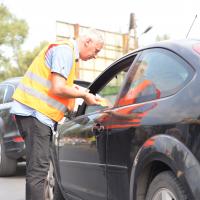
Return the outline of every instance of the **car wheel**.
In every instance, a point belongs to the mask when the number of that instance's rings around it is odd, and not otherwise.
[[[45,200],[64,200],[64,199],[61,193],[58,185],[55,178],[54,174],[54,170],[52,162],[50,162],[50,165],[47,177],[45,189]]]
[[[15,174],[16,173],[17,161],[6,156],[4,145],[2,141],[0,139],[0,175],[1,177],[6,176],[11,176]]]
[[[145,199],[146,200],[186,200],[188,199],[180,183],[173,173],[170,171],[164,171],[166,172],[162,172],[155,177],[151,183],[148,189],[147,195]]]

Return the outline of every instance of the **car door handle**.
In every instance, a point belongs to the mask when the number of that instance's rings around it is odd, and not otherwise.
[[[102,124],[96,123],[92,128],[92,132],[100,132],[104,131],[104,126],[100,125]]]

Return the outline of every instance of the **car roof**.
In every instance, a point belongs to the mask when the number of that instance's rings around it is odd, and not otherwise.
[[[181,47],[182,48],[186,49],[190,49],[194,46],[192,45],[199,44],[200,42],[200,40],[198,39],[181,39],[177,40],[167,40],[156,42],[141,48],[138,50],[145,49],[146,49],[154,47],[163,47],[168,48],[173,50],[178,49]]]

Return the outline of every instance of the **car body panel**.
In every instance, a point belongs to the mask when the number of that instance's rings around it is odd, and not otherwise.
[[[200,114],[200,95],[199,91],[200,79],[200,56],[199,52],[194,50],[195,46],[200,44],[199,40],[183,40],[181,41],[170,41],[158,43],[137,50],[121,58],[112,64],[90,85],[90,91],[95,94],[100,92],[111,79],[124,67],[125,63],[129,63],[130,66],[124,79],[119,90],[113,106],[104,108],[97,108],[92,111],[88,112],[89,107],[83,104],[78,110],[77,115],[73,120],[64,122],[60,127],[58,133],[60,138],[57,145],[59,146],[57,154],[59,158],[57,172],[61,174],[59,182],[65,193],[73,193],[74,199],[96,199],[90,194],[96,194],[98,199],[117,200],[129,200],[144,199],[147,192],[148,186],[155,176],[162,171],[167,170],[171,170],[178,179],[191,200],[198,200],[200,192],[200,188],[198,184],[199,178],[200,168],[199,164],[200,160],[199,152],[200,148],[199,140],[200,122],[199,118]],[[172,90],[161,92],[160,97],[142,101],[128,105],[120,105],[119,102],[124,98],[123,94],[126,89],[129,78],[132,72],[134,77],[138,67],[137,64],[152,52],[157,52],[162,54],[177,61],[175,67],[179,65],[184,68],[187,75],[181,74],[183,79],[178,86],[178,80],[176,80],[177,87]],[[64,135],[69,136],[79,134],[84,138],[91,137],[91,139],[69,145],[74,147],[68,151],[63,148],[69,144],[63,143]],[[91,136],[92,128],[95,122],[103,133],[100,134],[102,138],[96,135]],[[61,162],[63,159],[71,162],[69,167]],[[73,191],[66,182],[70,180],[73,184]],[[95,141],[92,147],[88,145],[89,141]],[[97,195],[105,193],[107,195],[101,197]],[[166,88],[172,83],[167,81]],[[158,62],[161,57],[154,57]],[[96,174],[98,178],[93,182]],[[174,64],[168,60],[168,64]],[[91,156],[91,148],[94,152]],[[96,164],[104,164],[97,167]],[[86,165],[92,167],[86,169]],[[147,61],[151,62],[151,58]]]
[[[178,140],[177,139],[177,133],[174,129],[167,129],[168,134],[160,134],[150,138],[145,142],[138,153],[133,165],[133,168],[131,176],[131,182],[130,184],[134,190],[131,190],[131,198],[134,199],[136,198],[136,190],[137,186],[132,186],[137,182],[139,178],[137,176],[141,171],[145,171],[145,168],[153,162],[160,162],[164,163],[169,166],[170,166],[174,173],[181,181],[184,186],[184,190],[185,190],[189,199],[198,199],[200,193],[198,182],[200,178],[200,166],[198,160],[194,156],[191,151]]]
[[[1,134],[0,134],[3,140],[5,148],[5,152],[8,157],[17,160],[17,159],[21,159],[24,157],[25,153],[25,147],[24,142],[21,137],[19,141],[20,134],[17,127],[15,117],[11,114],[10,113],[10,109],[12,104],[12,100],[11,98],[14,91],[20,79],[21,78],[15,77],[17,78],[12,78],[4,81],[0,83],[0,88],[6,87],[6,89],[4,95],[4,103],[0,105],[0,117],[2,121],[2,125]]]
[[[71,194],[75,194],[85,199],[91,200],[93,199],[102,200],[107,198],[107,189],[106,176],[105,178],[106,170],[105,166],[106,160],[105,154],[106,156],[105,148],[98,149],[98,146],[106,146],[106,129],[100,131],[96,130],[96,126],[97,120],[101,115],[101,113],[96,113],[92,115],[83,116],[64,124],[60,130],[63,133],[59,135],[59,164],[60,170],[61,182],[63,189]]]

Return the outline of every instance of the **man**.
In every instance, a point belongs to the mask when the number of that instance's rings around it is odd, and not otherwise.
[[[80,59],[86,61],[90,59],[95,58],[98,53],[103,47],[103,39],[95,29],[90,29],[87,33],[81,36],[76,40],[62,41],[47,45],[39,54],[28,69],[18,86],[13,96],[14,102],[10,113],[16,114],[16,119],[20,133],[24,138],[26,146],[26,200],[45,200],[44,193],[45,182],[49,167],[49,147],[52,130],[57,122],[61,120],[67,110],[73,110],[75,98],[83,98],[88,105],[99,104],[99,98],[83,90],[79,90],[77,87],[73,87],[73,81],[75,77],[75,65],[77,60]]]

